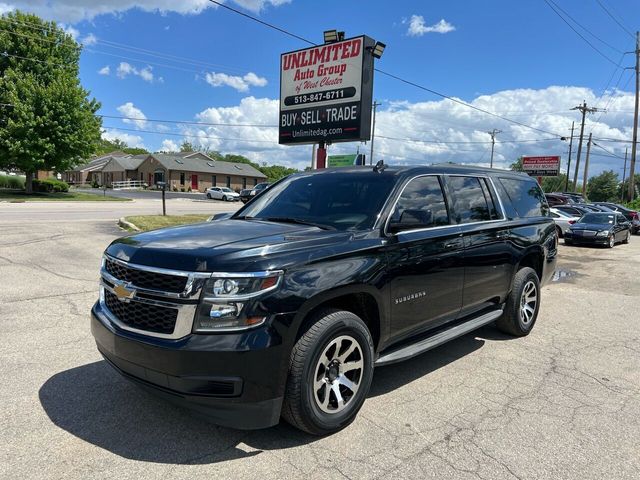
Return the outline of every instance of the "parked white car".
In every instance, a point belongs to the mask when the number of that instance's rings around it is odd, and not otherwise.
[[[559,237],[564,237],[565,232],[568,230],[569,226],[577,222],[580,217],[576,217],[566,213],[562,211],[552,207],[550,210],[550,215],[553,219],[556,225],[558,232]]]
[[[206,195],[208,199],[213,199],[227,201],[239,201],[240,197],[239,194],[227,187],[211,187],[206,190]]]

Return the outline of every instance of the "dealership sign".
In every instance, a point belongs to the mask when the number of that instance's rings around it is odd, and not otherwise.
[[[522,163],[523,171],[531,176],[539,177],[550,176],[559,176],[560,160],[560,156],[550,156],[528,157],[524,157],[522,157]]]
[[[363,36],[287,53],[281,55],[281,81],[279,127],[279,144],[308,144],[321,142],[364,141],[370,138],[372,92],[373,86],[373,57],[370,52],[375,43],[371,38]]]

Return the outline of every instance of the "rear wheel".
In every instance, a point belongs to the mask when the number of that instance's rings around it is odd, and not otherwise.
[[[536,273],[532,268],[524,267],[517,272],[514,281],[513,288],[507,299],[503,314],[496,322],[498,329],[506,333],[516,336],[524,336],[529,334],[536,322],[540,303],[540,286],[538,277]]]
[[[282,415],[287,422],[300,429],[315,435],[325,435],[339,430],[350,424],[355,418],[364,401],[369,390],[373,373],[373,342],[368,329],[362,320],[351,312],[336,310],[325,310],[314,316],[312,325],[297,342],[292,351]]]
[[[629,231],[627,231],[625,238],[622,242],[624,244],[628,244],[630,240],[630,237],[631,235]]]
[[[226,202],[228,201],[228,197],[226,196],[227,195],[223,196],[222,200]]]

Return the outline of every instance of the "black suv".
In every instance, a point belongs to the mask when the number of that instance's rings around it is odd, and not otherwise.
[[[143,233],[116,240],[106,249],[102,263],[100,297],[92,310],[91,327],[100,352],[121,374],[149,390],[208,414],[220,425],[249,429],[277,425],[281,416],[296,427],[319,436],[341,429],[353,420],[368,395],[374,367],[405,360],[493,321],[506,333],[520,337],[532,331],[540,306],[540,287],[553,275],[558,237],[541,189],[532,178],[520,173],[449,165],[426,167],[356,167],[300,173],[281,180],[230,217],[199,224]]]

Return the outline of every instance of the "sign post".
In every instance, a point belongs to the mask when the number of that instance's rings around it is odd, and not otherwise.
[[[324,168],[326,164],[326,144],[350,141],[365,141],[370,139],[372,106],[374,57],[372,51],[376,42],[366,35],[281,54],[280,81],[279,143],[285,145],[318,143],[317,168]]]

